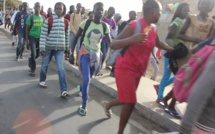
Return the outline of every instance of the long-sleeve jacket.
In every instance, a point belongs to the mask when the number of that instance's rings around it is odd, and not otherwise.
[[[59,17],[55,15],[53,15],[53,22],[52,27],[49,34],[48,33],[49,27],[48,20],[46,20],[44,24],[41,32],[40,41],[40,51],[45,51],[45,49],[52,50],[58,50],[63,51],[67,50],[67,49],[69,45],[69,25],[68,23],[68,27],[65,31],[64,17]]]

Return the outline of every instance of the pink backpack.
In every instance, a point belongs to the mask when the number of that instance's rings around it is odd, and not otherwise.
[[[206,66],[209,59],[215,49],[215,47],[211,45],[207,45],[205,46],[191,57],[188,62],[179,69],[175,76],[174,83],[174,95],[175,99],[181,103],[182,102],[186,102],[193,85]]]

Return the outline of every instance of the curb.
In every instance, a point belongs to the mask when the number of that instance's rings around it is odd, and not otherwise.
[[[165,130],[170,132],[174,131],[178,131],[179,125],[180,124],[178,124],[167,118],[166,118],[154,111],[140,103],[137,102],[135,106],[135,109],[138,113],[139,114],[146,119],[152,122]],[[114,89],[110,87],[105,84],[104,84],[98,80],[92,77],[91,84],[96,87],[103,92],[113,98],[117,98],[117,91]],[[80,74],[79,70],[72,66],[68,61],[64,61],[64,66],[66,70],[71,72],[75,74],[77,77],[81,77]],[[12,39],[11,34],[6,30],[0,27],[0,31],[4,32],[8,38]],[[52,61],[54,61],[55,62],[53,58]]]

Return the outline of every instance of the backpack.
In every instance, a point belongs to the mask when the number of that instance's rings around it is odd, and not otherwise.
[[[116,20],[112,19],[113,27],[115,25],[115,21]],[[104,16],[105,22],[106,23],[108,23],[108,19],[105,17]]]
[[[117,59],[120,54],[123,56],[128,48],[129,48],[130,45],[126,46],[125,48],[123,48],[116,50],[111,50],[111,52],[106,64],[110,66],[112,66],[116,63]],[[134,31],[132,35],[137,34],[135,33],[140,33],[142,29],[141,21],[139,20],[134,21],[136,22],[136,26]]]
[[[207,45],[205,46],[191,57],[187,63],[180,68],[177,72],[175,76],[174,82],[174,86],[173,90],[175,99],[181,103],[182,102],[186,102],[188,98],[189,94],[192,89],[192,87],[195,83],[198,78],[204,70],[210,57],[214,51],[215,49],[215,45]]]
[[[81,37],[80,46],[80,50],[81,48],[81,47],[83,43],[82,43],[84,39],[85,35],[86,32],[90,25],[93,20],[94,19],[88,19],[86,22],[85,27],[84,25],[83,33]],[[103,31],[103,35],[105,35],[106,29],[106,24],[104,22],[100,22],[102,23]]]
[[[33,26],[33,22],[34,24],[33,19],[33,15],[31,15],[30,18],[31,23],[30,28],[30,30]],[[45,17],[41,15],[43,19],[43,23],[45,21]]]
[[[48,35],[52,29],[53,21],[53,17],[49,17],[48,20]],[[64,18],[65,32],[67,31],[69,25],[69,21],[68,20]]]

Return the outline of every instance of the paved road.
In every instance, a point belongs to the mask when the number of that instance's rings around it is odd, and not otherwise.
[[[28,71],[27,60],[30,55],[26,51],[24,55],[25,59],[19,61],[15,61],[15,49],[11,45],[11,40],[0,30],[0,106],[0,133],[3,134],[116,134],[118,127],[120,106],[113,109],[114,114],[112,119],[107,119],[104,113],[104,111],[100,104],[101,100],[112,100],[110,98],[91,85],[88,108],[88,114],[85,118],[78,114],[77,110],[81,103],[81,98],[77,96],[77,91],[75,87],[82,81],[80,79],[75,77],[71,72],[67,72],[68,82],[68,90],[71,95],[70,99],[64,99],[60,98],[60,92],[57,72],[55,63],[53,61],[49,67],[47,81],[48,89],[39,88],[38,84],[41,59],[36,60],[38,64],[35,78],[30,77]],[[150,122],[143,119],[134,113],[130,121],[125,130],[125,134],[136,134],[151,133],[151,130],[162,131],[163,130],[155,126]]]

